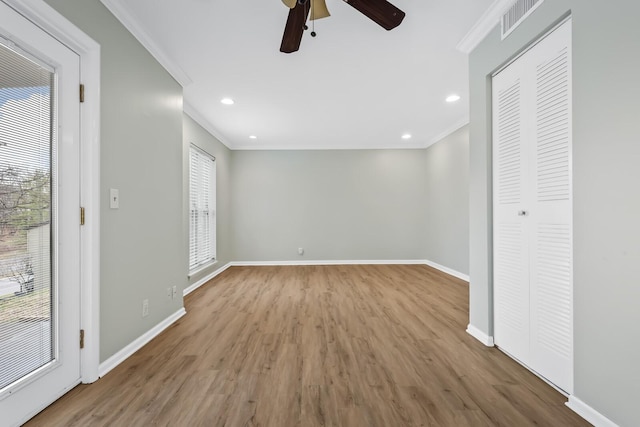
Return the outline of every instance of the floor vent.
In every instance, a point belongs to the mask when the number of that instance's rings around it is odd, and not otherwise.
[[[545,0],[517,0],[507,11],[502,17],[501,21],[502,25],[502,39],[504,39]]]

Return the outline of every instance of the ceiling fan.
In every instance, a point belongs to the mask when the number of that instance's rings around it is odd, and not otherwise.
[[[324,18],[330,16],[325,0],[282,0],[285,5],[290,9],[283,36],[280,51],[284,53],[292,53],[299,49],[304,30],[307,29],[306,22],[311,11],[311,20]],[[405,13],[392,4],[385,0],[342,0],[387,30],[391,30],[399,25],[405,17]],[[311,36],[315,36],[314,32]]]

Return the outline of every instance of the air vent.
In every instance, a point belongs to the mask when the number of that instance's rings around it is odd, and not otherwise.
[[[501,21],[502,25],[502,39],[504,39],[522,22],[541,4],[542,4],[544,0],[517,0],[502,17]]]

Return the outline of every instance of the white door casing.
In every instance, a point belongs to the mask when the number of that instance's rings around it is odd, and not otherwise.
[[[571,142],[571,21],[567,20],[493,77],[493,97],[494,279],[494,330],[496,345],[566,392],[571,393],[573,388],[573,331]]]

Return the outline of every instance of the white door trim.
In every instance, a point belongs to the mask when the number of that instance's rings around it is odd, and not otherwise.
[[[85,101],[80,108],[81,148],[81,191],[80,200],[85,209],[85,224],[81,232],[81,328],[85,330],[85,346],[81,354],[81,379],[83,383],[91,383],[98,379],[99,358],[100,262],[100,45],[42,0],[0,0],[29,19],[80,56],[80,78],[85,87]]]

